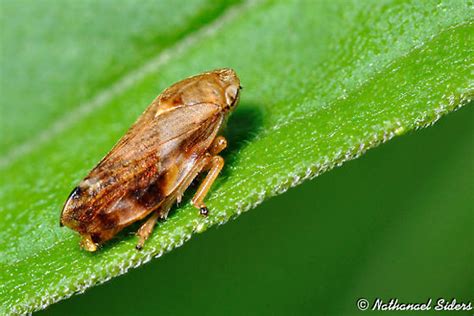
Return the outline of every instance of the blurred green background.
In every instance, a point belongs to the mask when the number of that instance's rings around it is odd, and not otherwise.
[[[358,312],[356,304],[357,298],[395,298],[407,302],[425,302],[429,297],[473,301],[474,285],[474,247],[473,183],[474,167],[474,107],[468,106],[442,119],[433,127],[398,138],[369,152],[360,158],[270,200],[236,220],[197,236],[180,248],[125,275],[48,308],[40,314],[47,315],[276,315],[349,315],[375,312]]]

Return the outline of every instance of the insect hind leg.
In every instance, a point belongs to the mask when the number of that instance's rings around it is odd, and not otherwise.
[[[153,212],[151,216],[145,221],[136,233],[139,238],[139,240],[136,246],[137,251],[143,248],[145,242],[150,236],[157,221],[161,218],[166,218],[167,215],[172,205],[172,201],[166,201],[160,208]]]
[[[151,234],[156,223],[159,218],[160,214],[158,211],[155,211],[146,221],[139,229],[137,232],[137,236],[139,237],[139,240],[136,246],[137,251],[142,249],[145,242],[149,237]]]

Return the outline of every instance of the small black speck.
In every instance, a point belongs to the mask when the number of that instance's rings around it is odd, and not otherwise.
[[[82,192],[81,188],[78,186],[73,189],[73,190],[70,194],[69,198],[71,198],[75,200],[79,199]]]
[[[205,207],[201,207],[200,210],[200,215],[207,217],[209,213],[209,212],[208,208],[204,206]]]

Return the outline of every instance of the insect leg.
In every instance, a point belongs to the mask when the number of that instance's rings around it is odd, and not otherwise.
[[[136,250],[141,250],[145,242],[150,236],[157,221],[157,220],[161,219],[166,218],[169,211],[171,207],[174,202],[174,199],[167,199],[160,207],[160,208],[153,212],[151,216],[144,222],[137,232],[137,236],[140,238],[136,246]]]
[[[200,172],[209,170],[212,166],[212,158],[220,152],[227,147],[227,140],[222,136],[217,136],[214,140],[210,147],[209,151],[201,160],[197,162],[192,171],[190,171],[187,177],[176,191],[177,202],[180,203],[182,196],[184,192],[193,180]]]
[[[151,234],[156,223],[159,218],[161,212],[155,211],[138,230],[137,235],[139,238],[139,240],[136,246],[136,250],[141,250],[143,247],[144,243],[148,238]]]
[[[88,234],[84,235],[83,234],[80,244],[81,248],[85,249],[86,251],[93,252],[97,250],[97,246],[92,240],[91,236]]]
[[[195,194],[192,200],[192,204],[200,210],[200,214],[207,216],[208,214],[208,210],[206,206],[203,201],[213,183],[222,169],[224,165],[224,159],[220,156],[213,156],[209,163],[208,167],[210,167],[209,172],[206,177],[200,185]]]
[[[223,150],[227,147],[227,140],[222,136],[217,136],[211,145],[210,150],[209,150],[211,155],[214,156],[221,152]]]

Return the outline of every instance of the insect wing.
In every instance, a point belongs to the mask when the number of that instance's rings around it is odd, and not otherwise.
[[[93,209],[98,210],[95,214],[97,220],[91,221],[95,227],[89,227],[95,231],[99,232],[109,229],[118,229],[143,218],[159,207],[164,200],[169,197],[191,169],[195,162],[207,151],[222,123],[223,117],[218,106],[206,103],[179,107],[171,109],[154,117],[147,111],[143,117],[152,120],[151,124],[143,121],[134,125],[126,135],[86,178],[93,181],[99,181],[103,184],[103,188],[97,192],[96,197],[91,200]]]

